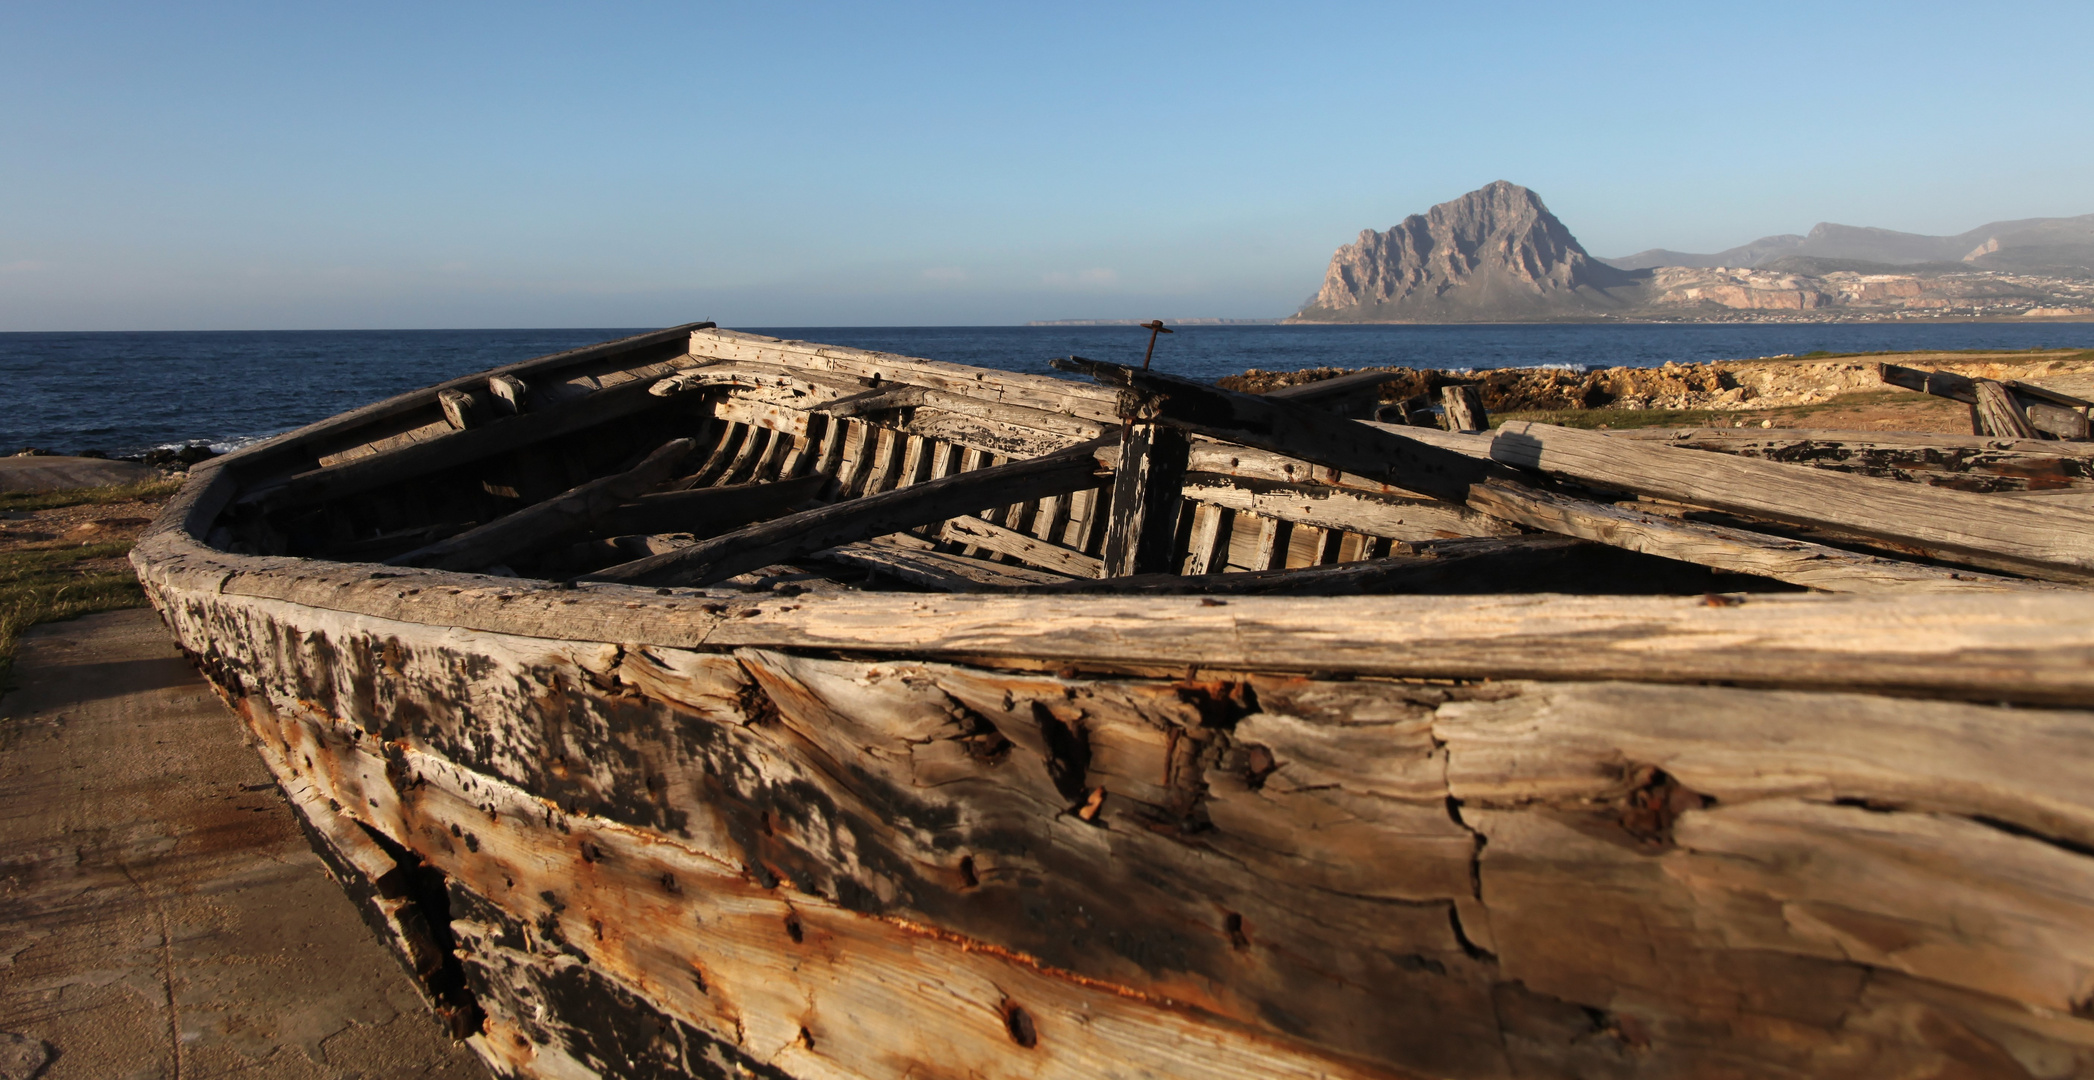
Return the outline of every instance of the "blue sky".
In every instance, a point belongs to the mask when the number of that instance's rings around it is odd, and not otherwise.
[[[1827,220],[1929,233],[1956,233],[1995,219],[2094,213],[2094,90],[2084,50],[2094,38],[2094,4],[1360,4],[111,4],[0,4],[0,330],[661,325],[707,317],[729,325],[963,324],[1088,317],[1282,316],[1314,291],[1333,247],[1497,178],[1532,186],[1593,253],[1716,249]]]

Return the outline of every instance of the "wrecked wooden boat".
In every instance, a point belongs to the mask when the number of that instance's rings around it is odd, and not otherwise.
[[[1354,420],[1371,376],[1254,398],[1119,365],[1061,362],[1088,381],[1021,375],[741,334],[696,324],[549,356],[366,407],[202,466],[133,557],[154,604],[243,721],[335,876],[420,982],[438,1016],[505,1077],[1833,1077],[2094,1075],[2094,624],[2087,444],[1969,437],[1681,432],[1641,440],[1522,423],[1471,433]]]

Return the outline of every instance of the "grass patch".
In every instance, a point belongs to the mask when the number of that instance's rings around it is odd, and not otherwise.
[[[41,492],[0,492],[0,511],[35,511],[85,505],[101,505],[132,501],[155,501],[172,495],[182,484],[182,480],[152,480],[138,483]]]
[[[133,544],[127,540],[68,547],[39,547],[0,553],[0,689],[11,687],[12,662],[21,633],[33,625],[103,611],[140,606],[145,598],[134,573],[127,568],[118,570],[83,568],[82,563],[126,555]]]

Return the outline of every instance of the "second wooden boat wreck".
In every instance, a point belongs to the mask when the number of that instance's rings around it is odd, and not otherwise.
[[[351,412],[203,467],[133,556],[154,603],[242,719],[330,866],[451,1028],[502,1075],[541,1077],[2068,1077],[2094,1072],[2094,624],[2081,583],[2094,574],[2084,443],[1790,435],[1819,469],[1703,432],[1671,445],[1526,424],[1470,434],[1357,422],[1323,407],[1355,382],[1255,398],[1119,366],[1064,361],[1094,383],[1025,376],[726,332],[702,323],[538,359]]]

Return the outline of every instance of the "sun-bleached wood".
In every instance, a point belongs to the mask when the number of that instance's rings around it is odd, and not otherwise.
[[[961,515],[946,520],[940,528],[939,537],[944,540],[1010,556],[1028,564],[1074,577],[1093,578],[1104,576],[1104,564],[1102,560],[1072,548],[1001,526],[971,515]]]
[[[1116,576],[1167,572],[1173,568],[1178,519],[1183,502],[1181,492],[1191,445],[1183,431],[1157,423],[1137,422],[1126,425],[1121,434],[1102,560],[1105,575]]]
[[[589,581],[700,585],[800,555],[980,511],[984,503],[1067,492],[1094,482],[1097,475],[1095,448],[1087,444],[1054,455],[956,475],[899,490],[870,495],[752,525],[680,550],[589,573]]]
[[[2066,1076],[2094,1072],[2086,788],[2094,691],[2094,617],[2076,593],[1335,596],[998,594],[958,573],[954,593],[868,592],[772,563],[704,589],[549,582],[214,550],[202,540],[265,546],[288,517],[336,538],[365,534],[364,508],[389,532],[438,520],[408,472],[385,497],[332,505],[236,499],[310,465],[312,448],[371,448],[439,418],[429,399],[374,426],[334,426],[288,451],[204,465],[133,554],[147,591],[199,667],[248,722],[335,877],[418,972],[452,971],[487,1019],[453,1028],[505,1075],[1032,1076],[1419,1077],[1622,1076]],[[647,421],[719,449],[720,481],[849,459],[853,492],[900,497],[959,467],[902,413],[791,430],[824,396],[780,384],[653,400]],[[812,380],[901,382],[996,399],[999,379],[843,351],[755,344]],[[1386,496],[1395,484],[1283,454],[1198,439],[1191,453],[1214,473]],[[1014,533],[1095,548],[1096,474],[1079,500],[999,492],[980,516]],[[430,441],[463,440],[665,375],[690,358],[646,355],[627,368],[556,371],[526,413]],[[1445,566],[1494,546],[1633,558],[1596,545],[1533,535],[1400,544]],[[892,537],[843,545],[952,560],[971,573],[1049,576]],[[1014,381],[1018,396],[1118,415],[1114,394]],[[1291,522],[1293,562],[1332,557],[1330,526]],[[1491,439],[1420,429],[1418,440],[1467,452]],[[965,464],[1035,453],[976,448]]]
[[[157,593],[184,639],[212,626],[221,659],[246,675],[229,693],[301,812],[372,830],[447,876],[461,954],[491,993],[475,1049],[523,1075],[585,1075],[608,1051],[570,1009],[641,999],[660,1012],[647,1040],[618,1046],[637,1061],[725,1060],[797,1075],[920,1076],[919,1051],[992,1075],[1013,1059],[1036,1075],[1103,1075],[1138,1065],[1164,1075],[1279,1076],[1427,1075],[1491,1080],[1544,1072],[1590,1052],[1688,1076],[1716,1061],[1743,1075],[1880,1076],[1887,1060],[1927,1073],[2094,1061],[2094,1026],[2071,1016],[2089,968],[2092,715],[1834,694],[1595,682],[1441,685],[1275,678],[1092,677],[714,646],[707,651],[486,634],[231,595]],[[395,668],[384,702],[358,698],[357,674],[382,653]],[[463,762],[433,752],[479,730],[490,752]],[[552,720],[577,708],[618,721],[584,733]],[[1268,1011],[1308,1002],[1302,1023],[1274,1031]],[[466,712],[450,692],[464,685],[499,693]],[[1165,823],[1196,805],[1203,828],[1182,836]],[[1022,895],[1043,913],[1031,921],[999,915]],[[1181,946],[1164,962],[1136,946],[1161,937]],[[489,707],[514,721],[476,729]]]
[[[1317,528],[1346,530],[1402,540],[1418,540],[1459,536],[1512,535],[1519,530],[1472,510],[1435,501],[1348,490],[1327,484],[1283,483],[1209,473],[1188,473],[1183,497],[1198,502]]]
[[[1471,488],[1469,506],[1509,523],[1737,573],[1754,574],[1834,593],[1889,591],[1967,590],[1996,591],[2047,587],[2043,583],[1870,556],[1824,545],[1767,536],[1741,529],[1723,529],[1545,492],[1492,483]]]
[[[817,474],[772,481],[645,494],[606,513],[594,528],[597,533],[718,532],[776,515],[814,498],[828,479]]]
[[[487,387],[495,411],[501,415],[513,415],[526,411],[528,404],[528,386],[523,380],[513,375],[497,374],[489,377]]]
[[[1490,466],[1395,433],[1397,429],[1354,423],[1333,423],[1331,415],[1313,407],[1267,396],[1239,394],[1172,376],[1072,357],[1054,362],[1061,369],[1084,374],[1137,395],[1128,411],[1202,435],[1293,456],[1303,461],[1368,477],[1449,502],[1461,502],[1468,485],[1496,474]]]
[[[1479,389],[1473,384],[1450,384],[1442,388],[1442,406],[1447,430],[1457,432],[1480,432],[1488,429],[1487,413],[1484,407]]]
[[[1492,457],[1503,464],[1553,473],[1608,487],[1714,508],[1844,531],[1953,552],[1974,565],[2063,580],[2094,579],[2094,536],[2084,515],[2023,500],[1999,500],[1973,494],[1768,462],[1653,446],[1572,429],[1521,421],[1506,423],[1492,440]]]
[[[1065,575],[939,552],[924,544],[912,544],[907,536],[895,536],[843,545],[823,551],[819,556],[891,575],[909,583],[950,592],[965,592],[1047,586],[1070,580]]]
[[[1981,429],[1977,434],[2014,439],[2031,439],[2039,436],[2023,408],[2010,390],[1997,381],[1986,379],[1974,379],[1970,386],[1976,401],[1976,414]]]

